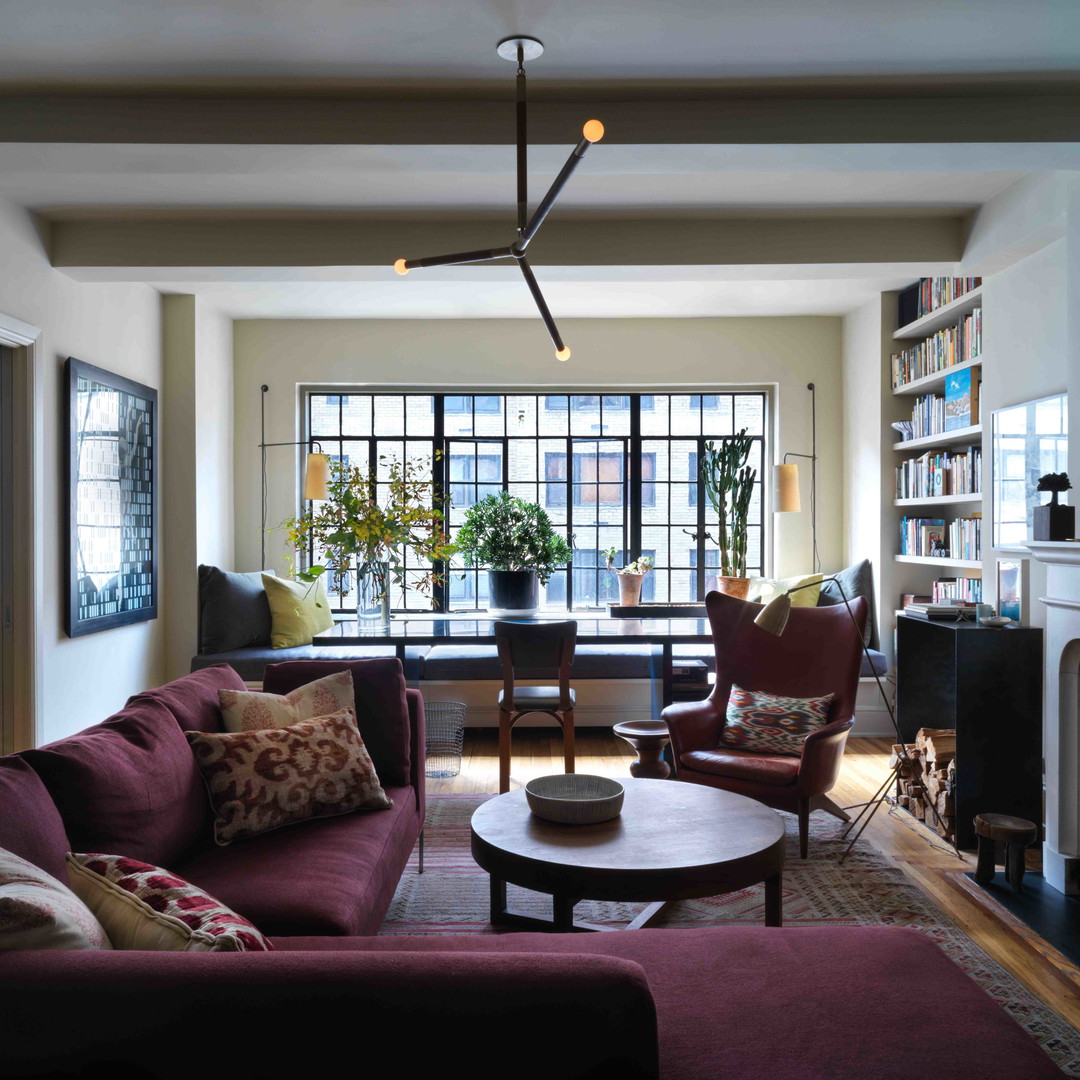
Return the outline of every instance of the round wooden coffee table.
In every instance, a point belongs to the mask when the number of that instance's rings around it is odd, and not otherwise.
[[[522,928],[562,931],[612,929],[573,921],[573,907],[582,899],[653,902],[624,929],[647,926],[667,901],[705,897],[738,890],[759,883],[765,883],[765,922],[769,927],[782,925],[782,872],[785,850],[785,827],[778,814],[753,799],[715,788],[669,780],[626,779],[623,810],[617,818],[599,825],[556,825],[530,813],[523,788],[491,798],[475,811],[471,823],[473,859],[490,874],[492,922]],[[553,919],[549,921],[511,911],[506,905],[506,882],[553,896]]]

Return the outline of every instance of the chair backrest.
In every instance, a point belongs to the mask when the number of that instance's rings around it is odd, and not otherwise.
[[[706,606],[712,629],[716,656],[716,681],[711,697],[725,708],[733,683],[750,690],[761,690],[777,695],[807,698],[833,693],[829,722],[853,717],[863,650],[862,632],[868,613],[867,601],[860,596],[851,602],[851,615],[843,604],[812,608],[792,607],[786,629],[777,637],[753,624],[763,606],[713,591],[706,596]]]
[[[569,676],[575,648],[577,625],[575,620],[557,622],[535,623],[496,621],[494,626],[498,653],[504,676],[504,701],[512,701],[515,678],[557,680],[560,688],[560,708],[569,708]]]

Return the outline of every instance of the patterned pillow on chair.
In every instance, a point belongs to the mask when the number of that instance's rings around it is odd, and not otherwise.
[[[835,695],[831,693],[819,698],[802,698],[778,696],[762,691],[746,690],[733,684],[727,706],[726,723],[720,735],[721,745],[761,753],[801,756],[804,737],[828,723],[829,704]]]

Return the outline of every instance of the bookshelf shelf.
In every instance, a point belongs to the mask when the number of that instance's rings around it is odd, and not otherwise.
[[[982,493],[974,493],[972,494],[961,494],[905,499],[893,499],[893,505],[897,507],[920,507],[941,506],[982,503]]]
[[[966,369],[980,366],[983,361],[982,355],[967,361],[953,365],[931,374],[904,384],[893,389],[893,394],[899,396],[915,395],[935,392],[943,389],[947,376]]]
[[[897,563],[902,563],[919,565],[948,567],[972,569],[982,571],[982,561],[957,559],[942,557],[929,557],[902,555],[895,555],[894,558]]]
[[[954,324],[981,304],[983,290],[981,285],[964,294],[956,300],[896,330],[892,335],[894,340],[920,339],[930,336],[940,329]]]
[[[893,450],[904,452],[941,447],[960,446],[975,442],[981,442],[982,428],[981,423],[961,429],[957,429],[915,439],[899,442],[893,444]]]

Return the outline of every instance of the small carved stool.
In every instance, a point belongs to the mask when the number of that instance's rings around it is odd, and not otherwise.
[[[977,862],[974,880],[980,884],[986,884],[992,881],[995,875],[995,845],[999,841],[1005,845],[1005,879],[1017,893],[1023,893],[1022,880],[1025,869],[1025,850],[1037,839],[1038,827],[1029,820],[999,814],[985,813],[976,816],[974,820],[975,831],[978,839]]]
[[[631,776],[638,778],[665,779],[669,777],[671,770],[667,762],[663,760],[662,754],[670,739],[665,721],[650,720],[648,721],[628,721],[615,724],[613,730],[615,734],[629,743],[637,752],[639,758],[630,764],[629,769]]]

